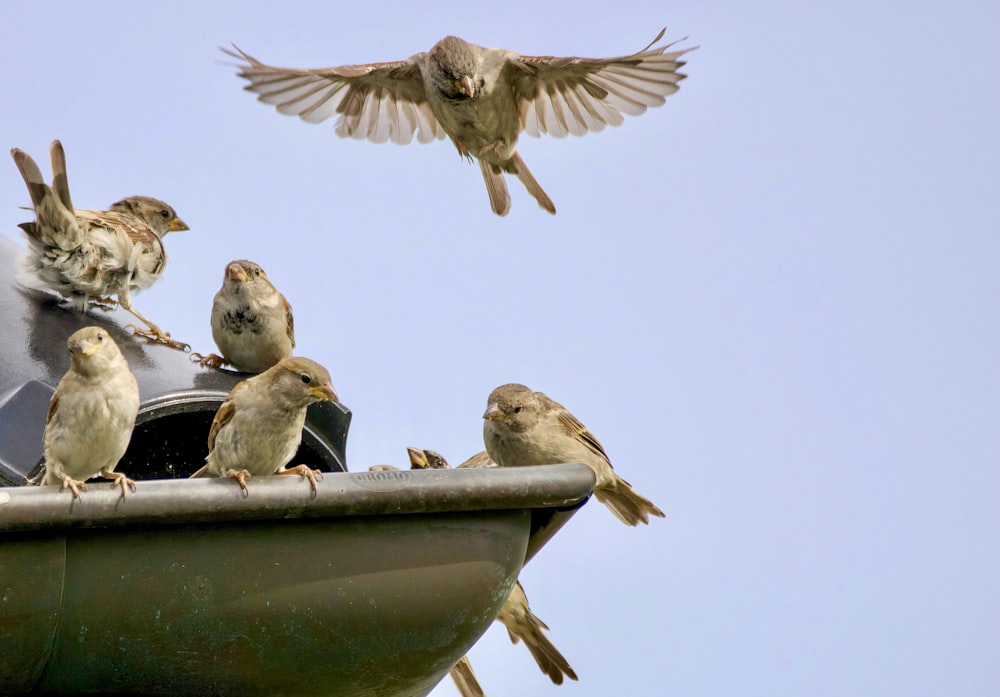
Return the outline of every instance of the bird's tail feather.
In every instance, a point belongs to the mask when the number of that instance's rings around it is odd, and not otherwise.
[[[73,212],[75,209],[72,203],[70,195],[67,174],[65,155],[64,150],[59,140],[54,140],[50,147],[50,154],[53,177],[52,188],[63,205],[68,211]]]
[[[598,501],[602,503],[617,517],[627,525],[636,526],[640,523],[649,524],[649,516],[665,517],[663,511],[647,499],[636,492],[629,483],[620,477],[616,477],[613,485],[608,487],[596,489],[594,494]]]
[[[473,672],[471,664],[466,656],[463,656],[453,668],[450,672],[452,678],[462,697],[485,697],[484,691]]]
[[[42,174],[38,166],[30,155],[23,151],[17,148],[12,148],[11,154],[20,173],[26,185],[34,207],[37,207],[42,200],[46,192],[49,188],[45,182]]]
[[[541,670],[551,679],[554,684],[562,685],[564,675],[575,681],[577,676],[567,660],[542,631],[548,627],[529,611],[528,616],[528,622],[515,628],[507,627],[512,642],[517,643],[519,639],[523,639],[525,644]]]
[[[493,212],[500,216],[505,216],[510,210],[510,196],[500,168],[479,158],[479,164],[488,193]]]
[[[535,179],[519,154],[515,151],[511,157],[505,165],[505,171],[512,174],[516,175],[528,191],[536,200],[539,206],[551,214],[556,214],[556,209],[552,201]]]

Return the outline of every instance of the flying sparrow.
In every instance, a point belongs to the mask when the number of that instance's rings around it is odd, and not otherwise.
[[[664,28],[647,47],[632,55],[601,59],[543,56],[523,56],[508,50],[478,46],[451,35],[439,41],[427,52],[416,53],[407,60],[317,69],[282,68],[265,65],[235,46],[222,51],[242,61],[238,75],[250,82],[245,88],[257,94],[259,100],[275,106],[280,113],[297,115],[312,124],[337,116],[336,134],[376,142],[410,143],[415,133],[419,143],[450,137],[462,157],[478,160],[494,213],[503,216],[509,212],[510,199],[503,173],[515,175],[543,209],[554,214],[556,209],[515,149],[521,131],[537,137],[544,133],[559,137],[600,131],[607,125],[621,125],[624,115],[640,115],[677,91],[685,75],[677,72],[686,62],[680,58],[693,48],[666,52],[674,43],[653,47],[665,34]]]
[[[209,431],[207,463],[191,477],[231,477],[239,483],[244,496],[248,496],[246,477],[297,474],[309,480],[314,497],[317,490],[316,479],[322,479],[321,472],[302,465],[285,469],[299,448],[308,405],[321,401],[338,401],[328,371],[317,363],[306,358],[293,357],[283,359],[271,368],[236,385],[216,414]]]
[[[577,676],[568,662],[543,632],[549,627],[531,612],[527,597],[521,584],[517,581],[500,610],[496,619],[506,627],[512,643],[517,643],[522,639],[541,670],[557,685],[562,684],[565,676],[577,681]],[[448,462],[438,453],[431,450],[412,448],[406,448],[412,469],[449,469]],[[487,468],[498,466],[487,457],[485,452],[481,452],[466,460],[459,468]],[[461,684],[455,672],[460,667],[456,665],[452,672],[452,676],[461,691]],[[467,669],[471,674],[471,665]]]
[[[51,187],[45,183],[39,167],[28,154],[16,147],[10,152],[27,186],[36,216],[36,221],[20,224],[27,236],[28,250],[23,264],[25,284],[44,290],[55,291],[73,306],[83,311],[90,303],[105,308],[114,304],[113,294],[119,305],[148,326],[146,330],[134,327],[134,334],[186,351],[188,345],[176,341],[132,307],[129,292],[149,288],[163,272],[167,257],[162,238],[169,232],[190,229],[167,203],[149,197],[133,196],[114,203],[107,211],[76,210],[72,204],[68,184],[64,151],[60,141],[54,140],[50,149],[53,180]]]
[[[281,360],[290,356],[295,345],[292,309],[285,297],[276,289],[262,268],[252,261],[236,260],[227,264],[222,286],[215,296],[211,316],[213,338],[222,355],[211,354],[204,357],[199,354],[192,354],[192,359],[197,359],[201,365],[217,368],[227,363],[242,372],[261,373]]]
[[[113,486],[120,487],[123,498],[127,487],[135,492],[135,481],[113,470],[126,451],[131,437],[140,402],[138,385],[117,345],[103,328],[87,327],[72,334],[67,342],[72,362],[57,386],[50,401],[43,439],[44,467],[38,478],[41,485],[59,485],[72,491],[74,498],[80,499],[80,490],[87,490],[86,480],[97,475],[114,480]]]
[[[649,515],[664,517],[664,513],[650,501],[635,492],[630,484],[616,474],[604,449],[594,435],[565,408],[541,392],[534,392],[521,384],[508,384],[496,388],[489,397],[487,410],[484,414],[484,442],[488,456],[501,466],[523,466],[573,462],[586,464],[598,477],[594,495],[624,523],[633,526],[649,522]]]

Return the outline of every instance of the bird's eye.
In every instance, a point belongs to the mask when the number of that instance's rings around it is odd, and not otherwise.
[[[171,216],[169,211],[164,209],[159,212],[160,216],[165,219],[169,219]]]
[[[98,333],[97,336],[97,340],[99,341],[103,341],[104,337],[103,333]]]
[[[308,374],[304,373],[299,377],[301,377],[301,381],[305,384],[310,384],[312,381],[311,377]]]
[[[519,413],[522,411],[523,407],[521,406],[515,406],[513,409],[513,413]]]
[[[261,272],[261,269],[258,267],[253,270],[255,276],[260,276]]]

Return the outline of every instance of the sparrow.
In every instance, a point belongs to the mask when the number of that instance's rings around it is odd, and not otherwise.
[[[263,372],[291,354],[295,344],[292,308],[284,296],[279,292],[259,265],[249,260],[236,260],[227,264],[221,289],[215,294],[211,317],[213,338],[222,355],[211,354],[207,356],[191,354],[203,366],[217,368],[227,364],[243,372],[256,373]]]
[[[265,65],[236,46],[222,51],[241,61],[237,75],[250,83],[244,88],[258,95],[258,100],[275,106],[280,113],[297,115],[308,123],[317,123],[336,116],[336,135],[375,142],[410,143],[415,133],[419,143],[449,137],[463,158],[478,161],[494,214],[505,216],[511,207],[504,173],[516,176],[545,211],[556,213],[554,204],[529,171],[515,147],[521,131],[538,138],[543,132],[558,137],[596,132],[623,123],[623,115],[640,115],[677,91],[685,75],[677,71],[686,63],[680,58],[694,48],[666,51],[678,42],[653,47],[665,34],[664,28],[647,47],[631,55],[609,58],[523,56],[505,49],[481,47],[454,36],[446,36],[426,52],[417,53],[406,60],[315,69],[282,68]]]
[[[135,492],[135,481],[114,470],[129,444],[140,402],[138,385],[117,345],[104,329],[92,326],[78,330],[69,337],[70,367],[58,384],[50,400],[43,438],[44,466],[35,481],[43,485],[57,485],[70,489],[75,499],[80,500],[80,490],[87,490],[86,480],[98,475],[113,480],[113,486],[120,487],[123,498],[128,488]]]
[[[513,644],[523,641],[541,670],[557,685],[562,685],[565,676],[575,681],[577,676],[565,658],[542,631],[549,629],[547,625],[532,613],[522,585],[517,581],[500,610],[496,618],[507,630]],[[448,462],[438,453],[431,450],[412,448],[406,448],[412,469],[449,469]],[[482,451],[468,459],[459,467],[472,468],[497,467]],[[456,666],[451,673],[456,683],[461,686],[455,672],[460,666]]]
[[[167,257],[162,238],[169,232],[189,229],[168,204],[150,197],[132,196],[115,203],[106,211],[76,210],[71,202],[64,151],[60,141],[54,140],[50,148],[53,181],[51,186],[47,185],[37,164],[28,154],[17,148],[11,149],[11,154],[27,186],[36,217],[36,221],[19,224],[27,236],[28,248],[23,265],[25,283],[38,289],[55,291],[71,305],[83,311],[90,303],[108,310],[114,304],[111,294],[116,296],[119,305],[145,324],[149,329],[131,327],[136,335],[186,351],[189,346],[175,340],[132,307],[129,292],[150,287],[163,272]]]
[[[489,396],[487,409],[484,414],[484,443],[489,457],[501,466],[524,466],[574,462],[585,464],[593,470],[597,479],[594,495],[624,523],[631,526],[649,522],[649,516],[665,517],[663,512],[650,501],[634,491],[631,485],[616,474],[603,447],[592,433],[564,407],[541,392],[534,392],[521,384],[506,384],[495,389]]]
[[[248,496],[246,477],[297,474],[309,480],[313,497],[317,491],[316,481],[323,478],[321,472],[302,465],[285,469],[299,448],[308,405],[318,401],[338,401],[328,370],[308,358],[290,357],[282,360],[264,372],[242,381],[233,388],[215,416],[209,431],[207,463],[190,477],[230,477],[239,483],[244,497]]]

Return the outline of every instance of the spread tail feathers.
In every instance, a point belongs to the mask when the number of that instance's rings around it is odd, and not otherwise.
[[[636,492],[629,483],[617,476],[612,485],[596,489],[594,493],[595,497],[609,509],[617,517],[627,525],[636,526],[640,523],[649,524],[649,516],[665,517],[663,511],[647,499]]]
[[[547,211],[551,214],[556,214],[556,209],[554,204],[535,179],[518,153],[515,152],[505,166],[505,171],[512,174],[516,175],[528,191],[536,200],[539,206]]]

